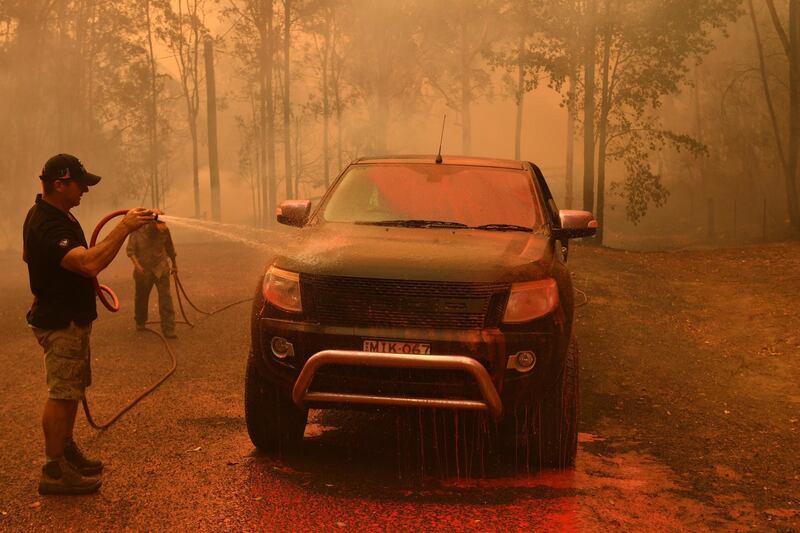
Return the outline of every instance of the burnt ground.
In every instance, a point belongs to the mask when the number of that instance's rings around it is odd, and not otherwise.
[[[800,243],[789,243],[711,251],[639,253],[575,246],[570,259],[577,287],[589,294],[589,303],[578,310],[577,334],[581,352],[581,434],[576,468],[568,472],[519,473],[479,479],[408,479],[398,462],[396,417],[389,413],[375,415],[314,412],[298,457],[280,460],[256,454],[246,434],[242,404],[243,375],[248,342],[248,305],[241,305],[200,321],[193,330],[183,326],[172,345],[179,362],[176,374],[105,433],[92,430],[80,414],[75,434],[86,449],[109,463],[101,492],[89,497],[40,497],[35,490],[43,452],[38,419],[45,396],[40,351],[23,320],[30,299],[24,267],[17,252],[0,254],[0,452],[0,529],[5,530],[406,530],[410,529],[487,530],[795,530],[800,528],[800,333],[796,298],[800,291]],[[156,336],[132,331],[132,283],[128,261],[121,256],[100,279],[117,290],[125,307],[115,316],[102,310],[93,335],[94,386],[89,391],[95,419],[104,420],[167,370],[169,363]],[[264,254],[240,244],[189,243],[191,235],[175,231],[183,282],[196,304],[209,310],[252,294]]]

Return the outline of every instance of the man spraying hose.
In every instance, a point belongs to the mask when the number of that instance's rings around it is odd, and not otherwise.
[[[82,228],[70,210],[79,205],[82,196],[102,178],[87,172],[77,157],[60,153],[46,161],[40,177],[43,193],[38,195],[26,218],[23,229],[23,258],[28,266],[30,285],[34,298],[27,320],[44,352],[48,394],[42,420],[45,442],[46,461],[41,474],[38,491],[43,494],[82,494],[94,492],[100,487],[103,462],[86,458],[73,440],[73,431],[78,404],[91,382],[90,359],[90,337],[92,323],[97,317],[93,279],[113,261],[129,233],[154,220],[154,211],[141,208],[131,209],[104,240],[89,249]]]

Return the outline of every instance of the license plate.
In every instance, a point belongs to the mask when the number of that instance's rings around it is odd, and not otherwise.
[[[363,345],[363,351],[367,352],[400,354],[430,355],[430,344],[414,342],[403,342],[383,340],[364,340]]]

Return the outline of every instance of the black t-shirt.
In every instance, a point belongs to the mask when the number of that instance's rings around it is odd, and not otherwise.
[[[82,326],[88,325],[97,318],[96,301],[93,280],[63,268],[60,264],[64,256],[72,249],[78,247],[87,247],[86,238],[78,221],[68,214],[43,200],[41,195],[37,195],[35,204],[28,213],[23,228],[24,259],[28,266],[30,286],[35,299],[27,316],[28,323],[36,327],[47,329],[61,329],[69,326],[71,321]]]

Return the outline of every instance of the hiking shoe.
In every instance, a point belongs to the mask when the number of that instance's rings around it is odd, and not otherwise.
[[[83,476],[95,476],[100,474],[104,468],[104,464],[100,461],[95,459],[87,458],[78,446],[73,440],[69,440],[65,443],[63,452],[65,460],[71,464]]]
[[[43,495],[68,495],[89,494],[97,491],[101,485],[101,479],[94,477],[89,477],[81,475],[79,471],[67,461],[63,458],[48,462],[44,467],[43,466],[38,488],[39,493]]]
[[[175,339],[177,338],[177,334],[173,331],[169,331],[171,332],[166,332],[164,333],[164,337],[168,339]]]
[[[146,328],[146,326],[141,324],[136,324],[136,330],[139,331],[144,331]]]

